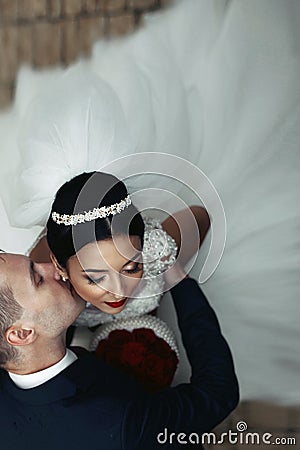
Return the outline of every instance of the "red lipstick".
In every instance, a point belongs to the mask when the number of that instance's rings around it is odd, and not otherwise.
[[[127,299],[127,298],[124,299],[117,302],[105,302],[109,307],[114,308],[118,308],[124,305]]]

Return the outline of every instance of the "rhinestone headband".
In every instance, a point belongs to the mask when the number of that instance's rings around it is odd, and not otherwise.
[[[109,206],[105,206],[98,208],[94,208],[93,210],[85,211],[83,213],[72,215],[60,214],[54,211],[51,216],[53,221],[58,224],[62,224],[66,226],[69,225],[76,225],[80,223],[88,222],[100,218],[104,218],[110,215],[114,215],[120,213],[132,203],[129,195],[118,203],[113,204]]]

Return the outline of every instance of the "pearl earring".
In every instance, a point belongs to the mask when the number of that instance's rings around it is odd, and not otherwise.
[[[63,282],[66,282],[67,280],[68,279],[63,276],[61,276]]]

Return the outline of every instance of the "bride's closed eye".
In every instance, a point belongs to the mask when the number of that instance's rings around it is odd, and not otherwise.
[[[102,282],[103,280],[104,282],[105,276],[103,276],[97,279],[94,279],[90,277],[86,277],[87,279],[89,284],[93,285],[94,284],[96,285]]]
[[[135,262],[134,267],[129,269],[124,268],[123,271],[124,272],[131,274],[137,273],[141,271],[142,271],[143,267],[143,263],[139,262]]]
[[[128,266],[133,263],[134,263],[133,267],[131,268],[126,268],[126,267],[121,271],[124,273],[131,274],[135,274],[141,272],[143,269],[143,264],[140,262],[135,262],[131,261],[133,262],[128,263],[127,267]],[[92,285],[97,285],[105,280],[106,276],[107,275],[105,275],[96,279],[89,276],[86,276],[87,279],[89,284]]]

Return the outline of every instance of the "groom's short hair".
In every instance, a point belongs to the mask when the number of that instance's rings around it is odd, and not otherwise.
[[[2,285],[4,286],[0,286],[0,367],[4,367],[7,362],[12,360],[16,358],[18,354],[17,350],[7,342],[5,334],[7,329],[12,325],[19,319],[20,319],[24,311],[20,304],[15,300],[12,289],[6,284]]]

